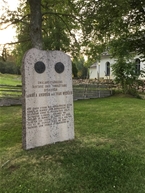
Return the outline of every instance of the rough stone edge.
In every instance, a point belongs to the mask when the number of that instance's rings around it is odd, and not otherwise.
[[[24,55],[22,61],[22,145],[23,149],[26,149],[26,123],[25,125],[26,121],[26,107],[25,103],[26,105],[25,94],[25,65],[24,67],[25,63],[25,60],[26,56],[32,49],[28,50]]]

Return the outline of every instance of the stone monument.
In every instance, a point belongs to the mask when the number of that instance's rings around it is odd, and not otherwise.
[[[36,147],[63,141],[68,140],[74,139],[74,126],[73,103],[72,75],[72,69],[70,57],[64,53],[60,51],[46,51],[40,50],[33,48],[28,51],[25,55],[23,60],[22,79],[23,88],[22,91],[22,106],[23,130],[22,134],[23,148],[26,149],[30,149]]]

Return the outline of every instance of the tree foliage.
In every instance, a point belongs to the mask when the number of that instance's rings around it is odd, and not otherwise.
[[[37,47],[50,50],[60,50],[69,53],[73,56],[77,56],[81,52],[86,55],[90,56],[91,60],[96,60],[97,56],[99,58],[101,53],[108,48],[111,50],[111,46],[118,46],[118,42],[125,42],[127,52],[135,52],[142,55],[143,58],[145,58],[145,8],[145,0],[95,0],[87,1],[89,0],[63,0],[65,1],[57,0],[36,0],[21,0],[21,3],[17,11],[11,12],[7,9],[1,18],[0,26],[5,25],[15,24],[17,28],[17,36],[19,44],[16,45],[15,49],[15,53],[17,56],[18,61],[20,61],[21,57],[26,50],[32,47]],[[77,41],[78,37],[77,38],[78,31],[82,33],[79,37],[79,42]],[[113,54],[117,56],[118,52],[113,52]]]
[[[143,76],[144,78],[145,71],[143,70],[137,70],[136,65],[136,61],[130,60],[132,58],[126,58],[121,56],[117,58],[116,63],[112,65],[113,74],[115,77],[115,82],[120,84],[122,88],[123,93],[128,94],[130,94],[135,96],[139,95],[137,93],[137,88],[141,85],[143,85],[143,82],[137,78],[140,76]]]
[[[30,49],[31,47],[35,47],[40,49],[53,50],[61,50],[75,56],[79,53],[80,46],[76,38],[76,30],[80,30],[79,18],[77,17],[78,13],[78,9],[76,9],[76,6],[73,0],[63,0],[65,1],[56,0],[55,3],[51,0],[50,1],[44,0],[38,0],[37,2],[34,0],[21,0],[21,2],[17,12],[10,12],[8,9],[3,16],[3,21],[0,23],[3,24],[4,23],[9,25],[9,23],[16,25],[17,31],[17,35],[18,43],[15,47],[14,53],[17,57],[17,62],[20,63],[22,56],[26,50]]]
[[[92,58],[98,53],[98,59],[99,59],[103,51],[107,51],[110,55],[116,59],[116,63],[112,67],[116,82],[121,84],[124,93],[130,92],[134,90],[134,86],[140,83],[138,79],[139,76],[143,76],[145,72],[142,70],[136,75],[135,62],[132,60],[137,53],[144,61],[145,57],[145,16],[145,0],[109,0],[97,0],[87,1],[82,1],[85,8],[83,8],[81,13],[84,21],[82,27],[83,31],[84,43],[85,52]]]
[[[76,77],[83,79],[89,78],[87,77],[88,75],[88,68],[87,68],[85,60],[83,56],[79,56],[79,57],[74,59],[73,62],[73,63],[76,67],[77,71]]]
[[[1,73],[14,74],[20,74],[20,70],[18,66],[13,62],[9,61],[1,61],[0,59],[0,71]]]
[[[144,18],[145,12],[145,0],[137,0],[139,1],[133,0],[100,0],[96,1],[96,0],[89,1],[85,0],[87,1],[83,1],[85,9],[82,9],[82,17],[84,21],[84,25],[82,26],[85,39],[84,40],[84,44],[88,49],[89,53],[95,55],[96,50],[99,44],[103,44],[106,49],[109,43],[112,39],[117,41],[118,40],[123,39],[130,44],[129,51],[134,51],[138,53],[138,54],[142,54],[145,59],[145,16]]]

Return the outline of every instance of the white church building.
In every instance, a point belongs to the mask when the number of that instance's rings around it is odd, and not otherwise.
[[[101,78],[106,79],[114,79],[112,72],[112,70],[111,66],[115,63],[115,59],[111,57],[107,52],[106,54],[102,54],[100,61],[96,61],[96,63],[94,63],[94,64],[90,66],[89,71],[89,78],[92,79],[97,79]],[[144,69],[145,71],[145,60],[143,63],[141,60],[139,56],[135,56],[137,57],[134,57],[134,59],[136,62],[136,69],[138,70],[142,70]],[[139,79],[145,79],[145,78],[140,76]]]

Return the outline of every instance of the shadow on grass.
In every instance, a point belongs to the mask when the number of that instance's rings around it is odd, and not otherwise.
[[[16,159],[14,163],[9,163],[2,173],[8,177],[3,182],[3,192],[8,192],[9,188],[13,192],[37,192],[41,193],[45,192],[54,193],[72,192],[77,193],[106,193],[110,192],[125,193],[131,193],[142,192],[144,184],[143,179],[142,173],[144,166],[137,157],[131,156],[129,152],[120,152],[109,148],[105,146],[100,148],[98,146],[88,147],[83,144],[79,141],[74,140],[70,142],[58,143],[54,145],[47,146],[27,151],[23,151]],[[14,172],[10,169],[15,167],[17,168]],[[6,186],[9,181],[9,187]]]

